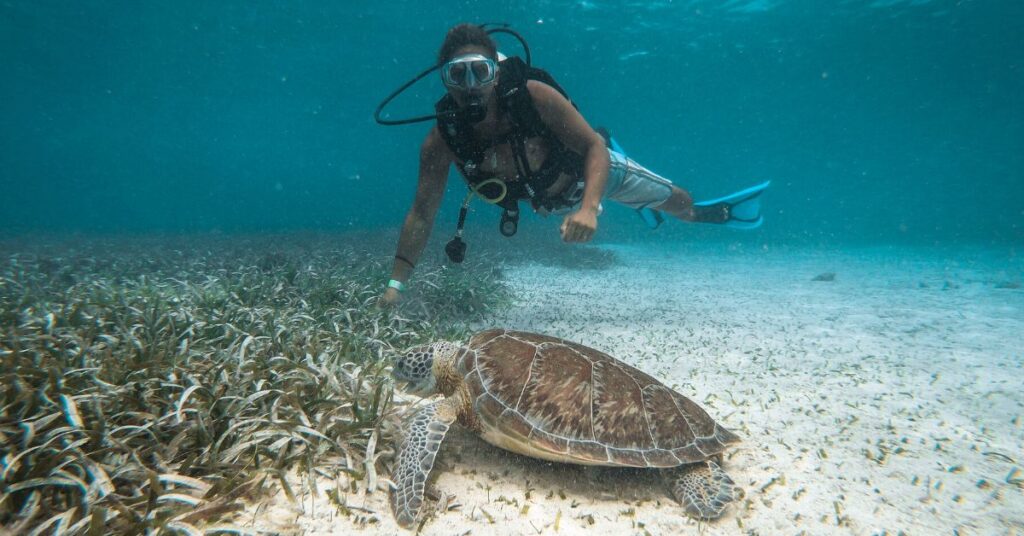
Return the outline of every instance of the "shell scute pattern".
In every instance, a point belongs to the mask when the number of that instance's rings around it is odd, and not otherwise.
[[[570,445],[570,441],[564,437],[557,436],[543,431],[529,424],[520,415],[508,415],[510,421],[517,421],[526,425],[530,430],[529,439],[534,446],[540,449],[564,455],[569,453]]]
[[[650,465],[645,456],[646,450],[630,449],[623,449],[608,447],[608,455],[610,459],[618,465],[634,467],[645,467]]]
[[[523,418],[520,414],[511,409],[505,409],[498,417],[496,424],[499,427],[507,434],[517,438],[521,438],[532,441],[537,429]],[[560,449],[564,451],[564,447]]]
[[[592,369],[590,362],[563,345],[553,345],[545,343],[538,346],[536,356],[532,362],[529,378],[524,387],[521,396],[513,409],[542,431],[558,436],[576,439],[593,439],[593,421],[590,414],[592,404],[590,384]]]
[[[573,458],[581,461],[598,462],[605,463],[611,465],[615,463],[609,454],[607,446],[594,441],[582,440],[571,440],[566,443],[568,443],[568,455]]]
[[[648,467],[673,467],[687,462],[682,461],[672,450],[658,448],[645,451],[644,455],[648,462]]]
[[[649,449],[655,447],[651,434],[641,390],[635,379],[620,367],[608,362],[594,363],[594,400],[593,409],[594,417],[595,439],[606,444],[625,449]]]
[[[502,402],[489,394],[484,393],[474,399],[474,409],[478,417],[485,422],[492,423],[496,422],[500,417],[506,408]],[[527,430],[523,437],[527,436],[529,432]]]
[[[716,423],[698,405],[646,374],[599,351],[553,337],[498,329],[478,333],[468,344],[469,354],[460,358],[460,369],[474,401],[473,408],[482,423],[517,443],[529,443],[528,450],[541,450],[573,462],[640,467],[669,467],[702,460],[723,451],[728,444],[738,441],[736,436]]]
[[[692,442],[696,436],[685,418],[674,401],[673,392],[662,385],[652,384],[645,386],[642,392],[645,406],[649,417],[651,433],[656,447],[666,449],[673,449],[681,447]]]

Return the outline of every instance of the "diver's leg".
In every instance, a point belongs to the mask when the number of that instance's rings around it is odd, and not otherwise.
[[[729,219],[729,213],[727,205],[716,205],[704,207],[695,205],[691,195],[687,191],[672,185],[671,195],[660,205],[653,207],[657,210],[667,213],[687,222],[710,223],[723,223]]]
[[[696,206],[689,192],[675,185],[669,180],[655,173],[634,161],[611,151],[612,163],[610,173],[610,179],[613,175],[617,180],[608,182],[614,185],[607,192],[608,197],[618,202],[636,209],[651,208],[668,214],[687,222],[720,223],[728,219],[728,213],[717,207],[704,207]]]
[[[685,221],[693,221],[694,215],[692,196],[686,191],[672,184],[669,197],[659,205],[651,207],[655,209],[668,214]]]
[[[610,151],[610,165],[608,185],[605,191],[605,197],[634,209],[652,209],[663,210],[676,216],[678,212],[676,204],[670,202],[677,192],[686,193],[673,185],[671,181],[649,170],[633,160],[615,151]],[[687,204],[692,205],[692,200],[687,196]]]

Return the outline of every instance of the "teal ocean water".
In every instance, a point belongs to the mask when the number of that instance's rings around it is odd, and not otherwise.
[[[492,1],[0,0],[0,498],[0,534],[67,533],[401,534],[403,525],[423,534],[924,534],[1020,534],[1024,525],[1024,287],[1024,2],[1017,0],[552,0]],[[466,223],[467,261],[457,266],[444,257],[467,187],[451,172],[430,241],[400,295],[386,282],[406,276],[395,243],[416,191],[420,146],[431,124],[381,126],[373,118],[381,100],[435,62],[447,29],[460,22],[507,24],[528,42],[533,62],[559,80],[592,127],[606,127],[631,157],[705,201],[771,180],[762,198],[764,223],[754,231],[671,220],[651,231],[631,209],[607,201],[592,245],[561,243],[558,217],[524,216],[513,238],[499,235],[500,209],[476,200]],[[670,491],[652,466],[668,452],[683,465],[721,454],[712,483],[692,464],[692,481],[716,500],[698,510],[684,478]],[[436,73],[411,87],[383,111],[389,120],[429,114],[445,89]],[[472,336],[492,326],[558,337],[595,351],[522,334]],[[411,395],[405,382],[447,392],[446,402]],[[523,55],[521,43],[500,33],[500,50]],[[709,523],[686,517],[688,511],[721,515]],[[444,339],[460,346],[411,347]],[[616,466],[584,471],[575,462]]]
[[[0,49],[5,81],[0,87],[0,228],[5,235],[29,233],[267,232],[397,228],[415,191],[418,146],[428,126],[381,127],[372,120],[373,109],[389,92],[433,62],[446,28],[460,21],[509,23],[529,41],[535,64],[549,70],[566,88],[592,126],[607,126],[633,158],[705,199],[766,180],[774,181],[766,201],[766,225],[752,236],[672,223],[660,235],[783,243],[1020,244],[1024,236],[1024,66],[1021,62],[1023,3],[1008,1],[919,0],[729,1],[421,2],[67,2],[6,0],[0,4]],[[387,111],[394,118],[428,113],[444,88],[431,76],[400,97]],[[645,234],[639,220],[627,209],[610,208],[597,240]],[[454,174],[437,225],[452,228],[464,189]],[[494,229],[499,213],[479,206],[468,227]],[[522,53],[515,40],[499,36],[505,53]],[[527,219],[524,227],[558,226]]]

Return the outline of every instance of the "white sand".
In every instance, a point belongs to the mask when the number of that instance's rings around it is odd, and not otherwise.
[[[727,456],[725,467],[746,493],[719,521],[701,526],[686,517],[657,478],[647,471],[581,468],[526,459],[491,447],[463,430],[450,432],[436,469],[435,491],[454,495],[459,507],[428,520],[421,534],[517,535],[522,534],[892,534],[1024,534],[1024,492],[1009,481],[1013,470],[1024,465],[1024,290],[995,288],[1001,282],[1021,282],[1024,260],[981,250],[944,251],[897,249],[749,251],[716,244],[681,246],[668,255],[662,247],[612,246],[622,262],[606,270],[572,270],[534,265],[507,269],[520,303],[488,325],[535,331],[567,338],[601,349],[659,378],[696,401],[745,440]],[[279,498],[246,516],[259,528],[310,534],[392,534],[400,532],[389,514],[385,493],[348,495],[348,503],[374,512],[352,517],[341,515],[322,496],[291,505]],[[836,272],[834,282],[811,282],[821,272]]]

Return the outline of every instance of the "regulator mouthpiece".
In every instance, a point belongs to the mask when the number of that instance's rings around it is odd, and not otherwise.
[[[487,109],[483,102],[476,100],[474,100],[467,103],[466,105],[459,109],[458,113],[462,116],[463,119],[471,123],[479,123],[486,117]]]

